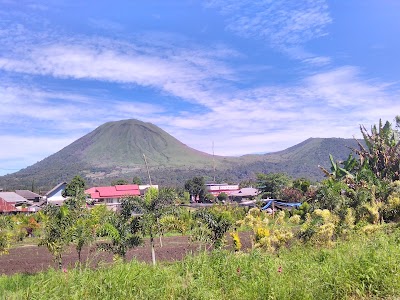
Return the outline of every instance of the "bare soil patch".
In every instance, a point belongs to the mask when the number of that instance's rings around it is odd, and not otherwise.
[[[31,274],[58,267],[54,263],[52,255],[49,252],[46,247],[40,247],[33,245],[25,245],[11,249],[9,254],[0,256],[0,274],[10,275],[17,273],[26,273]],[[182,260],[187,254],[196,254],[199,250],[199,244],[190,242],[188,236],[174,236],[170,237],[162,237],[163,246],[161,247],[158,237],[156,240],[156,247],[155,249],[157,261],[173,261]],[[96,251],[93,247],[85,247],[82,252],[82,264],[95,268],[100,265],[111,264],[113,259],[112,254],[105,252]],[[127,254],[127,260],[129,261],[135,258],[139,261],[151,263],[151,254],[149,241],[145,241],[144,245],[130,250]],[[78,256],[72,245],[63,256],[63,268],[74,268],[78,262]],[[240,233],[243,249],[249,249],[251,244],[249,233]],[[232,241],[230,237],[227,237],[227,248],[232,250]]]

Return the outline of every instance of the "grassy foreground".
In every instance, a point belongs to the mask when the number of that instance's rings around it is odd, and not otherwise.
[[[185,299],[400,299],[400,228],[385,229],[368,236],[358,235],[347,241],[339,241],[332,249],[318,249],[302,245],[296,245],[289,249],[285,249],[274,255],[253,251],[249,253],[233,253],[226,251],[218,251],[191,256],[179,262],[161,264],[155,267],[135,261],[127,263],[118,263],[111,268],[102,268],[95,270],[78,268],[64,272],[52,270],[34,275],[20,274],[0,277],[0,299]]]

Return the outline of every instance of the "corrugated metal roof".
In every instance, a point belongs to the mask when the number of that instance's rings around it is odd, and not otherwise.
[[[27,202],[28,200],[14,192],[0,192],[0,198],[1,198],[10,203],[23,202]]]
[[[139,185],[133,184],[135,185],[116,185],[115,188],[117,191],[137,190],[139,190]]]
[[[29,190],[15,190],[15,194],[16,193],[21,196],[27,199],[30,199],[41,198],[42,196]]]
[[[238,191],[230,194],[230,196],[248,197],[251,196],[257,196],[259,192],[258,189],[252,188],[243,188]]]
[[[136,196],[140,195],[139,185],[129,185],[121,186],[123,185],[119,185],[117,186],[111,186],[93,187],[85,191],[86,194],[90,194],[91,198],[94,199],[115,198],[121,198],[127,196]]]

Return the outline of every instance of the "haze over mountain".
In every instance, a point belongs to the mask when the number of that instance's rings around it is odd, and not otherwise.
[[[238,157],[229,157],[215,156],[190,148],[157,126],[137,120],[131,119],[106,123],[54,154],[31,166],[12,174],[0,177],[0,186],[6,189],[23,188],[31,188],[33,184],[37,190],[45,190],[62,181],[67,181],[78,174],[84,177],[89,184],[108,184],[115,178],[125,178],[129,180],[134,176],[139,176],[147,183],[147,175],[144,159],[144,154],[148,164],[153,183],[168,185],[182,185],[184,181],[194,176],[204,176],[209,179],[215,176],[217,180],[236,182],[245,179],[254,178],[256,173],[285,172],[294,177],[308,177],[312,179],[322,179],[322,174],[317,165],[327,166],[329,162],[328,156],[331,152],[336,159],[345,159],[350,151],[348,147],[356,147],[356,142],[350,139],[330,138],[311,138],[299,144],[279,152],[255,155],[246,155]]]

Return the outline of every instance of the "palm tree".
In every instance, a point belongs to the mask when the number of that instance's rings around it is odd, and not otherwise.
[[[174,190],[170,188],[163,188],[159,190],[155,188],[150,187],[143,198],[137,197],[127,197],[123,202],[122,214],[128,214],[126,215],[136,214],[140,215],[139,219],[139,223],[142,230],[142,234],[150,237],[152,260],[154,266],[156,262],[154,244],[154,237],[161,232],[161,220],[163,216],[170,214],[176,195]]]
[[[64,204],[60,207],[54,206],[48,206],[42,211],[43,213],[44,224],[43,231],[40,238],[39,246],[46,246],[53,256],[54,259],[58,264],[60,271],[62,267],[62,255],[68,245],[71,241],[70,229],[73,222],[73,219],[68,206]]]
[[[206,236],[206,238],[202,237],[205,241],[209,241],[213,244],[214,248],[218,249],[222,247],[223,245],[225,233],[226,233],[233,223],[232,217],[223,212],[220,212],[215,209],[212,210],[208,209],[203,209],[198,211],[195,215],[196,219],[200,222],[199,227],[204,229],[200,230],[201,234]]]
[[[129,249],[137,246],[141,244],[142,240],[138,234],[140,229],[137,217],[130,217],[121,213],[114,213],[109,215],[106,219],[104,224],[99,228],[98,235],[100,236],[109,238],[109,241],[100,243],[97,248],[104,251],[112,252],[116,258],[122,258],[124,261],[126,258],[126,254]]]

